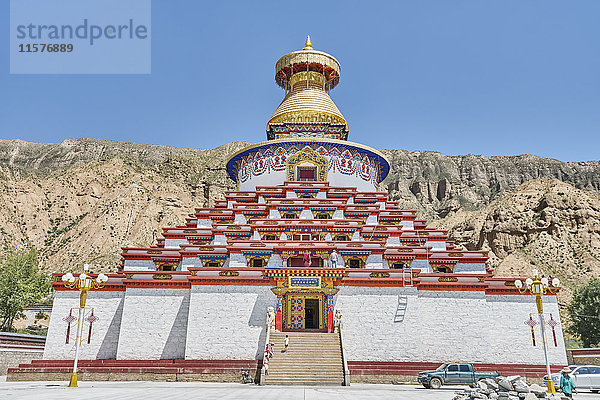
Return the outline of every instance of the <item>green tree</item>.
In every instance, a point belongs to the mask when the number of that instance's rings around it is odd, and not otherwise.
[[[584,347],[592,347],[600,345],[600,279],[594,277],[588,283],[577,288],[574,293],[572,301],[568,307],[568,311],[572,321],[568,331],[580,339],[583,343]]]
[[[31,249],[26,251],[13,251],[6,254],[0,261],[0,331],[11,331],[13,323],[16,318],[21,316],[23,311],[29,306],[34,304],[39,301],[48,294],[50,286],[49,281],[47,276],[39,272],[37,253],[35,249]]]

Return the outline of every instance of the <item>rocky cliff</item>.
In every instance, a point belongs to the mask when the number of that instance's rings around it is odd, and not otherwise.
[[[445,218],[433,221],[432,226],[448,229],[451,237],[468,249],[484,249],[490,252],[490,262],[497,276],[530,276],[532,268],[536,268],[545,274],[560,278],[565,288],[559,298],[563,304],[570,296],[572,289],[594,277],[600,276],[600,196],[593,192],[577,189],[571,185],[552,178],[542,178],[526,182],[513,191],[499,198],[481,209],[472,211],[461,210]]]
[[[592,193],[600,193],[600,161],[566,162],[529,155],[487,157],[474,155],[446,156],[436,152],[409,152],[402,150],[383,150],[391,165],[391,172],[384,182],[392,198],[403,201],[424,212],[428,219],[443,218],[460,210],[477,210],[486,206],[496,199],[516,189],[520,185],[532,179],[545,178],[553,178]]]
[[[115,270],[118,265],[120,246],[148,246],[161,227],[180,223],[196,207],[209,205],[234,186],[224,171],[228,155],[247,145],[239,141],[210,150],[188,149],[88,139],[71,139],[58,144],[30,143],[18,140],[0,141],[0,244],[3,249],[22,244],[32,244],[42,251],[45,268],[50,271],[73,269],[86,261],[103,270]],[[600,273],[599,229],[600,223],[600,161],[568,163],[527,155],[507,157],[447,156],[434,152],[409,152],[401,150],[383,150],[391,164],[391,172],[380,188],[407,208],[415,208],[435,226],[447,228],[454,239],[469,249],[490,249],[491,262],[500,275],[527,274],[533,266],[562,278],[568,289]]]

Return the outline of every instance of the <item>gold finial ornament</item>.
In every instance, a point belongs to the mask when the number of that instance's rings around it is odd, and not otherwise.
[[[303,50],[311,50],[313,49],[312,44],[310,38],[310,37],[308,34]]]

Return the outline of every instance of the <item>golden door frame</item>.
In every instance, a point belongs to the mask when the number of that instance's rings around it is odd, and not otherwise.
[[[303,274],[293,273],[288,274],[285,268],[283,271],[279,270],[273,272],[276,283],[276,287],[270,289],[277,296],[278,300],[276,315],[276,319],[277,329],[285,330],[301,330],[305,329],[305,299],[319,299],[319,328],[314,329],[325,331],[329,330],[333,331],[333,323],[329,315],[333,308],[333,296],[338,293],[339,289],[334,288],[334,281],[338,276],[324,276],[321,274]],[[292,310],[292,300],[300,300],[302,305],[301,309]],[[295,319],[296,327],[292,328],[292,314],[297,316]],[[298,317],[300,317],[301,325],[298,327]],[[305,279],[312,282],[301,282]],[[333,269],[329,272],[334,273]]]
[[[297,180],[297,167],[304,162],[312,165],[317,168],[316,177],[317,181],[326,181],[327,179],[329,163],[327,159],[309,146],[305,146],[305,147],[288,158],[286,162],[286,172],[287,180],[292,181]]]

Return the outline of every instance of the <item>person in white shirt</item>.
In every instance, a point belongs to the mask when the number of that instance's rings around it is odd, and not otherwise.
[[[338,254],[334,249],[333,251],[330,255],[329,262],[330,260],[330,267],[333,268],[337,268],[338,258]]]
[[[284,352],[287,353],[288,351],[289,343],[289,339],[288,335],[285,336],[284,347],[285,345]]]

